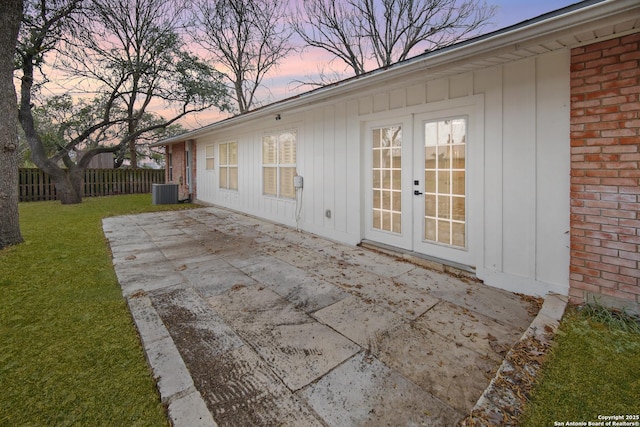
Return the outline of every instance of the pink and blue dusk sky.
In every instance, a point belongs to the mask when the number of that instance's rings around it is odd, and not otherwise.
[[[329,62],[332,57],[328,53],[318,50],[306,50],[300,54],[295,53],[286,58],[279,67],[268,76],[263,82],[266,88],[260,92],[259,101],[264,105],[307,91],[311,88],[307,86],[301,88],[295,81],[309,81],[309,77],[317,74],[319,70]],[[487,0],[487,3],[498,7],[497,13],[493,19],[494,25],[485,31],[489,32],[498,30],[564,7],[577,3],[577,0]],[[182,122],[187,129],[192,129],[204,126],[226,117],[215,111],[201,113]],[[334,65],[339,68],[340,63],[336,61]]]

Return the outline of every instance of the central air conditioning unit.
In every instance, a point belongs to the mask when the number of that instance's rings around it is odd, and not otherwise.
[[[178,204],[178,184],[152,184],[152,202],[154,205],[167,204]]]

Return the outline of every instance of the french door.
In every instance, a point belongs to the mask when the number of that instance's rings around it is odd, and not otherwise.
[[[469,149],[471,128],[469,115],[451,111],[449,116],[439,112],[415,116],[414,131],[415,138],[413,162],[414,184],[413,215],[413,250],[428,255],[452,262],[468,265],[474,265],[474,231],[471,225],[473,223],[471,215],[475,213],[474,194],[471,195]]]
[[[468,108],[458,108],[413,115],[409,118],[396,122],[371,123],[366,127],[367,137],[366,152],[367,178],[365,182],[368,193],[366,204],[365,238],[427,255],[447,262],[475,267],[479,238],[478,229],[481,225],[481,211],[478,207],[481,185],[474,183],[476,172],[469,153],[475,153],[478,147],[473,146],[478,139],[473,110]]]
[[[366,144],[365,162],[366,166],[365,185],[367,189],[366,199],[365,237],[371,240],[403,248],[411,247],[412,229],[411,194],[406,190],[412,179],[411,169],[405,166],[411,163],[412,141],[412,131],[410,117],[398,120],[375,122],[369,123],[366,127]]]

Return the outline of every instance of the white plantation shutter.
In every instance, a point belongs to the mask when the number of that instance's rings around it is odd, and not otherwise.
[[[263,145],[262,149],[263,159],[263,194],[271,196],[286,198],[295,198],[295,189],[293,186],[293,178],[296,173],[296,132],[283,132],[275,135],[267,135],[263,137]]]
[[[231,142],[227,143],[219,144],[219,154],[220,174],[219,187],[224,189],[237,190],[238,188],[238,151],[237,142]]]
[[[209,145],[205,147],[206,169],[207,170],[213,170],[215,167],[215,152],[214,147],[213,145]]]
[[[273,167],[263,167],[263,186],[264,190],[263,191],[265,195],[277,196],[277,168]]]

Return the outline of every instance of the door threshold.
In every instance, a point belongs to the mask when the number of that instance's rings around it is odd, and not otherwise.
[[[387,254],[427,268],[452,274],[477,279],[475,272],[475,267],[469,266],[416,252],[396,247],[391,245],[365,239],[361,241],[360,246]]]

